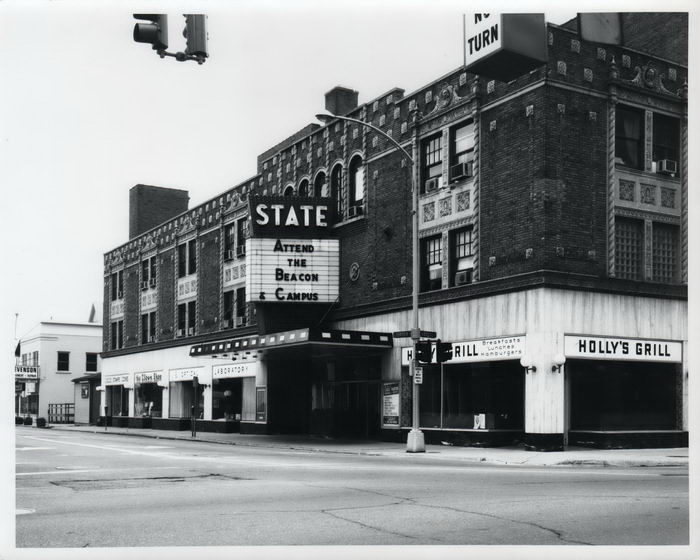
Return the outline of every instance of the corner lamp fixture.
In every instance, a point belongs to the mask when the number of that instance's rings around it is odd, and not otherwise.
[[[561,372],[561,368],[564,364],[566,361],[566,357],[561,353],[557,353],[553,358],[552,372]]]
[[[521,366],[525,369],[527,373],[533,372],[533,374],[537,370],[530,358],[525,356],[521,356],[520,362]]]

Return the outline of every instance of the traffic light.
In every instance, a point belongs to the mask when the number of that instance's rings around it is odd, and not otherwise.
[[[436,342],[436,362],[441,363],[451,360],[453,357],[453,347],[452,343],[442,342],[438,339]]]
[[[147,43],[152,44],[154,50],[164,50],[168,48],[167,15],[163,14],[133,14],[134,18],[150,21],[152,23],[138,23],[134,25],[133,37],[136,42]]]
[[[186,26],[183,31],[183,35],[186,39],[186,47],[185,54],[201,58],[208,58],[207,44],[206,15],[198,14],[184,14],[186,21]]]
[[[415,347],[416,357],[417,361],[427,364],[431,362],[431,356],[432,350],[430,341],[420,341],[416,343]]]

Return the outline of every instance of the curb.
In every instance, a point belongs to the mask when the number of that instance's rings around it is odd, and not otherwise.
[[[641,468],[658,467],[688,467],[689,462],[688,457],[678,457],[679,461],[670,461],[665,457],[655,460],[646,458],[634,459],[616,459],[612,458],[598,459],[563,458],[553,462],[533,462],[534,457],[520,461],[504,459],[497,459],[481,456],[466,457],[462,456],[437,455],[440,451],[431,451],[429,455],[439,460],[450,460],[473,464],[482,464],[506,466],[535,467],[558,467],[562,468],[571,467],[637,467]],[[172,441],[195,442],[244,447],[270,449],[284,449],[312,453],[324,453],[363,456],[405,456],[406,454],[399,451],[344,450],[271,442],[255,442],[223,441],[217,439],[182,437],[131,432],[111,431],[103,431],[96,429],[83,429],[79,430],[54,426],[50,427],[55,430],[76,433],[84,433],[127,436]],[[420,457],[426,457],[428,454],[419,454]]]

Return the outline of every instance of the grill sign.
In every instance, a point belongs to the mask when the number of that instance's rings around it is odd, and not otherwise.
[[[565,353],[566,357],[606,360],[652,361],[659,362],[682,362],[682,343],[675,341],[615,338],[601,337],[571,336],[566,335],[565,340]]]

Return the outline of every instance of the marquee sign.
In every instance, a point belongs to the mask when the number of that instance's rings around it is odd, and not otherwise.
[[[682,343],[678,341],[670,341],[654,339],[639,339],[608,337],[597,337],[578,335],[564,335],[564,352],[566,357],[601,360],[647,361],[652,362],[682,362]]]
[[[504,81],[510,81],[545,63],[547,59],[547,46],[544,14],[514,14],[476,13],[467,15],[465,29],[465,63],[469,72]]]
[[[512,336],[495,338],[453,342],[453,358],[445,363],[448,365],[462,363],[518,359],[522,357],[526,336]],[[403,347],[402,352],[402,366],[409,366],[412,358],[413,347]],[[433,344],[431,363],[436,363],[435,348]]]
[[[332,224],[332,198],[306,197],[256,196],[249,196],[250,211],[251,237],[290,237],[294,238],[329,237]]]
[[[248,302],[265,303],[303,302],[310,303],[332,303],[337,299],[339,292],[339,239],[304,239],[254,238],[246,240],[246,251],[248,262],[246,274],[246,297]]]

